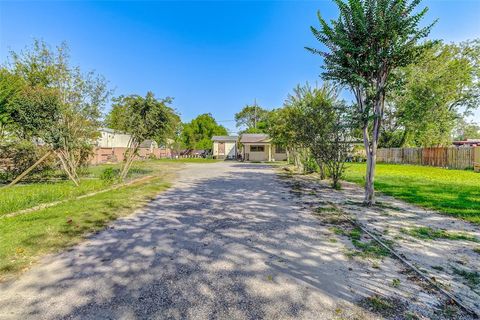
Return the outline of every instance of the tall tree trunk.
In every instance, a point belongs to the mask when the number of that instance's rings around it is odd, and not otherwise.
[[[367,153],[367,165],[365,185],[365,189],[364,204],[368,206],[375,205],[374,188],[375,165],[376,159],[376,151],[374,154],[373,150],[368,150]]]
[[[372,137],[369,137],[368,130],[368,123],[365,123],[363,128],[364,142],[367,153],[367,166],[365,186],[365,192],[364,205],[371,206],[375,204],[374,186],[374,182],[376,163],[377,150],[380,132],[381,122],[383,115],[384,96],[383,92],[380,92],[374,104],[374,116],[372,132]]]

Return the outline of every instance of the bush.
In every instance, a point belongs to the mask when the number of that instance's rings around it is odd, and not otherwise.
[[[115,181],[118,178],[120,171],[119,169],[115,169],[112,167],[106,167],[102,172],[100,176],[100,179],[104,181],[104,182],[111,183]]]
[[[1,162],[0,173],[0,182],[7,182],[11,181],[30,167],[47,152],[46,148],[37,145],[30,141],[17,139],[0,144],[0,158]],[[40,179],[41,180],[52,176],[57,168],[56,159],[53,154],[48,157],[34,169],[29,174],[25,179],[30,180]]]
[[[312,156],[310,156],[303,161],[304,173],[307,174],[318,172],[319,168],[318,164]]]

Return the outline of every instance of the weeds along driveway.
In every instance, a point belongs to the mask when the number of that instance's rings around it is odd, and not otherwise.
[[[427,210],[381,194],[377,194],[377,205],[370,208],[362,206],[363,196],[363,190],[360,186],[347,182],[343,182],[342,190],[332,190],[327,181],[319,181],[318,177],[311,175],[291,175],[287,174],[289,183],[294,185],[300,203],[322,220],[330,218],[325,213],[332,207],[355,220],[386,243],[405,259],[410,262],[440,286],[457,297],[461,303],[476,313],[480,315],[480,233],[479,226],[453,217],[443,215],[438,212]],[[348,237],[355,244],[358,239],[352,237],[342,224],[329,221],[338,233]],[[356,249],[363,249],[361,244],[357,242]]]
[[[373,319],[396,316],[400,312],[431,316],[441,302],[441,297],[424,289],[403,274],[401,265],[386,256],[383,262],[384,268],[378,270],[370,265],[347,258],[343,252],[345,244],[314,216],[295,201],[289,186],[281,182],[272,167],[267,165],[221,162],[210,164],[188,164],[173,187],[159,196],[135,215],[117,220],[105,230],[92,236],[88,240],[64,253],[47,257],[15,281],[0,284],[0,319],[89,319],[141,319],[145,318],[202,319],[325,319],[342,318]],[[377,295],[389,297],[386,304],[365,298]],[[396,280],[401,281],[402,287],[394,286]],[[370,305],[364,301],[374,301]]]

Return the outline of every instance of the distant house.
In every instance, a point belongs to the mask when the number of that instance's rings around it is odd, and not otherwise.
[[[139,147],[143,149],[147,149],[151,151],[151,153],[152,151],[158,148],[158,144],[153,140],[145,140],[145,141],[141,143]]]
[[[234,136],[212,136],[213,145],[212,152],[213,158],[218,159],[237,159],[237,143],[238,137]]]
[[[480,139],[467,139],[463,141],[455,141],[454,140],[453,145],[458,146],[468,146],[475,147],[480,146]]]
[[[121,132],[108,128],[99,128],[100,136],[96,142],[96,146],[102,148],[127,148],[130,140],[130,135],[125,133]]]
[[[271,139],[267,134],[242,134],[240,138],[241,150],[241,156],[244,161],[282,161],[287,159],[287,156],[285,148],[272,144]]]
[[[111,163],[122,162],[125,158],[125,154],[129,146],[131,135],[108,128],[99,128],[100,135],[94,144],[95,148],[92,156],[90,159],[90,164]],[[140,145],[138,150],[137,159],[164,158],[171,158],[173,155],[171,149],[164,146],[159,147],[156,141],[152,140],[145,140]]]

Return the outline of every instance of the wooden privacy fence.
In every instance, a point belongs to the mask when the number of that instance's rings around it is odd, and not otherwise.
[[[92,151],[94,151],[92,156],[89,160],[90,164],[115,163],[124,161],[125,157],[125,152],[129,149],[124,147],[115,147],[109,148],[97,147]],[[137,159],[147,159],[151,157],[158,158],[168,158],[172,157],[172,152],[170,149],[156,148],[138,148],[138,154]]]
[[[433,148],[396,148],[378,149],[377,154],[377,161],[387,163],[408,164],[432,166],[455,169],[465,169],[474,168],[475,164],[480,163],[480,147],[437,147]]]

